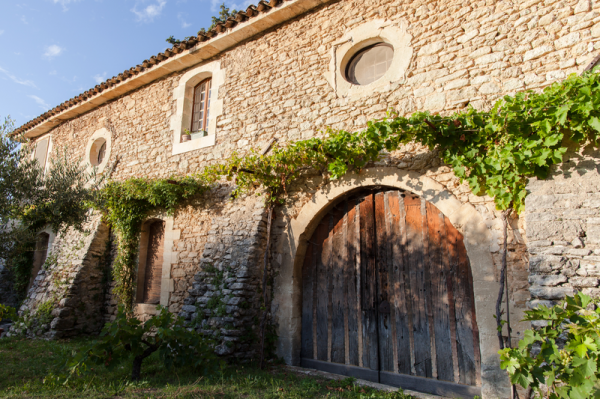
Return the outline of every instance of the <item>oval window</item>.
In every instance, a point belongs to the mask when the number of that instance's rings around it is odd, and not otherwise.
[[[378,43],[361,50],[353,56],[348,64],[346,72],[347,79],[352,83],[358,85],[367,85],[383,77],[391,65],[393,59],[394,51],[393,47],[386,43]]]
[[[92,145],[91,150],[89,155],[92,166],[97,166],[101,165],[104,160],[107,148],[107,141],[103,138],[98,138]]]

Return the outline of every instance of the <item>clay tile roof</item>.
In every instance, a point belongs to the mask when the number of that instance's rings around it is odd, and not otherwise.
[[[13,133],[13,135],[24,133],[38,125],[48,120],[52,116],[68,110],[72,107],[78,104],[91,99],[99,95],[102,91],[124,82],[143,71],[154,67],[167,59],[195,46],[197,43],[209,40],[219,35],[236,26],[249,22],[255,17],[263,13],[267,13],[273,8],[286,2],[291,2],[296,0],[260,0],[256,6],[252,5],[248,6],[246,10],[237,12],[235,16],[228,18],[224,23],[220,23],[213,29],[188,40],[183,41],[179,44],[145,60],[141,64],[119,73],[117,77],[113,77],[85,92],[61,104],[19,127]],[[320,0],[324,2],[327,0]]]

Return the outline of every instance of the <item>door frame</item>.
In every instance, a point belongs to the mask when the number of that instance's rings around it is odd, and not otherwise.
[[[482,392],[482,398],[495,397],[508,397],[510,393],[510,385],[506,373],[500,369],[499,357],[496,352],[499,350],[494,315],[495,295],[499,289],[499,282],[495,281],[494,265],[490,249],[492,242],[492,235],[483,218],[471,203],[463,203],[441,185],[432,179],[418,173],[390,167],[376,167],[366,169],[359,174],[351,173],[320,188],[309,201],[303,204],[295,217],[285,215],[281,216],[279,221],[283,226],[283,233],[273,249],[275,253],[281,254],[280,259],[275,259],[273,263],[279,263],[279,273],[275,281],[275,286],[272,311],[278,326],[277,354],[282,357],[287,364],[300,365],[302,301],[302,269],[306,247],[306,240],[310,238],[317,225],[328,210],[330,206],[350,191],[371,186],[386,186],[411,192],[429,202],[441,211],[463,236],[472,271],[476,315],[478,322],[480,341]]]

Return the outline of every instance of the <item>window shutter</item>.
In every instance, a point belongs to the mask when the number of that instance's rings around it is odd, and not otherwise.
[[[36,144],[35,157],[35,158],[38,162],[38,163],[42,170],[45,170],[49,140],[47,138],[42,140],[41,140]]]
[[[212,82],[210,78],[205,80],[196,86],[194,90],[193,103],[192,117],[191,132],[193,133],[207,130],[208,122],[208,116],[210,104],[211,86]]]

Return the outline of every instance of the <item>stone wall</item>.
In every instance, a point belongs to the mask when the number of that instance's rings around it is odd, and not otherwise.
[[[532,178],[528,186],[530,193],[526,200],[526,222],[527,242],[530,258],[531,307],[541,304],[550,306],[565,295],[580,291],[593,297],[600,297],[599,279],[600,271],[600,151],[592,148],[587,148],[577,153],[572,151],[565,156],[565,163],[554,168],[548,179],[539,181]]]
[[[34,280],[25,300],[19,310],[19,314],[24,318],[23,322],[13,325],[12,334],[26,334],[30,336],[43,336],[49,338],[60,338],[82,334],[98,333],[104,324],[103,310],[104,294],[106,287],[106,272],[103,258],[106,254],[109,235],[109,228],[102,223],[100,215],[94,215],[81,232],[71,229],[65,233],[57,235],[52,248],[42,268]]]

